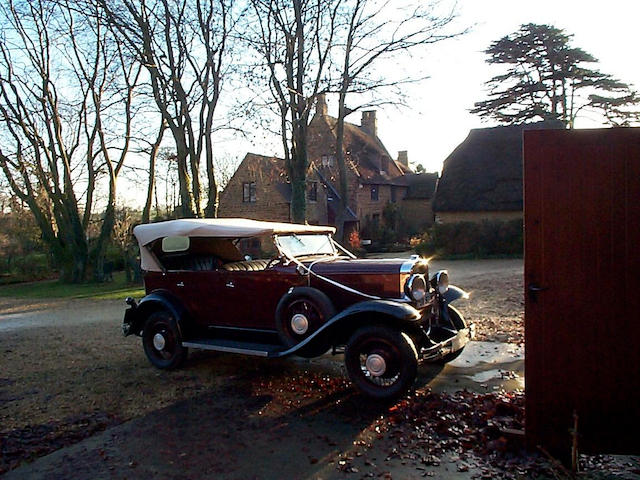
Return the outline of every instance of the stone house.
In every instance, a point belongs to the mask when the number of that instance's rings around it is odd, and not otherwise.
[[[479,222],[483,220],[498,220],[505,221],[523,218],[523,188],[522,139],[524,130],[537,129],[562,128],[560,122],[540,122],[534,124],[530,124],[477,129],[472,129],[467,137],[444,161],[442,174],[438,182],[433,207],[436,223],[452,223],[466,221]]]
[[[433,222],[431,206],[437,174],[414,174],[409,167],[407,151],[399,152],[397,159],[393,159],[377,135],[377,120],[375,111],[364,111],[360,127],[345,121],[344,136],[344,155],[347,167],[348,209],[345,221],[345,233],[358,230],[367,225],[384,224],[384,210],[389,204],[396,205],[400,213],[406,210],[413,229],[419,229]],[[219,217],[243,217],[267,220],[290,221],[291,190],[283,160],[249,153],[241,163],[220,197]],[[312,224],[335,224],[339,194],[338,189],[339,173],[335,157],[336,129],[337,120],[327,114],[327,106],[323,95],[319,95],[315,114],[310,123],[308,133],[308,155],[310,166],[307,178],[307,221]]]
[[[287,178],[284,160],[276,157],[268,157],[248,152],[220,196],[219,209],[219,217],[238,217],[258,220],[291,222],[291,186]],[[327,191],[322,181],[312,167],[307,176],[307,216],[309,224],[319,224],[327,220]]]

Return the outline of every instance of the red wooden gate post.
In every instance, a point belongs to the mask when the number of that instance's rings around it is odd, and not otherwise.
[[[578,448],[583,452],[640,454],[640,275],[640,129],[621,129],[524,131],[525,251],[525,336],[526,434],[528,446],[535,449],[539,445],[567,460],[572,448],[573,411],[578,415]]]

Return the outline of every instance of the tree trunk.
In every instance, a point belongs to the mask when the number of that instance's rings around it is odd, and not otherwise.
[[[177,160],[179,188],[179,192],[181,203],[181,216],[184,218],[194,218],[196,215],[194,206],[193,195],[191,189],[191,184],[188,166],[188,150],[185,143],[176,141],[177,155],[176,162]]]
[[[293,147],[291,153],[291,159],[290,178],[292,187],[291,210],[292,221],[295,223],[305,223],[306,217],[306,174],[308,167],[308,163],[306,143],[306,121],[303,117],[298,123],[293,133]]]
[[[157,135],[156,140],[153,144],[151,149],[149,161],[149,171],[147,195],[142,214],[142,223],[149,223],[150,219],[150,211],[151,211],[155,188],[155,165],[159,149],[166,126],[164,120],[161,120],[161,125]],[[157,208],[156,213],[157,215]]]
[[[207,134],[205,141],[206,162],[206,166],[208,181],[208,198],[204,213],[205,217],[209,218],[213,218],[217,217],[218,197],[217,184],[215,176],[213,153],[213,146],[210,134]]]
[[[341,91],[339,97],[338,116],[336,128],[336,143],[335,148],[336,152],[336,160],[339,172],[339,195],[336,219],[336,226],[337,230],[336,235],[339,242],[344,242],[344,223],[346,216],[348,205],[348,191],[347,172],[343,146],[344,138],[344,120],[346,115],[345,104],[346,91]]]

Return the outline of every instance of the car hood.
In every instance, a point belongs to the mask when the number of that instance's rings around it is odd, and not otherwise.
[[[328,260],[324,259],[316,262],[304,262],[307,266],[311,266],[313,272],[321,275],[344,274],[392,274],[409,273],[412,267],[416,261],[408,259],[347,259],[341,258]]]

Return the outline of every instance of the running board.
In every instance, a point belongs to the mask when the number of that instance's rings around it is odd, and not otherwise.
[[[194,348],[231,353],[236,353],[264,357],[281,357],[285,352],[283,345],[243,342],[234,340],[220,339],[193,339],[195,340],[181,342],[183,347]]]

